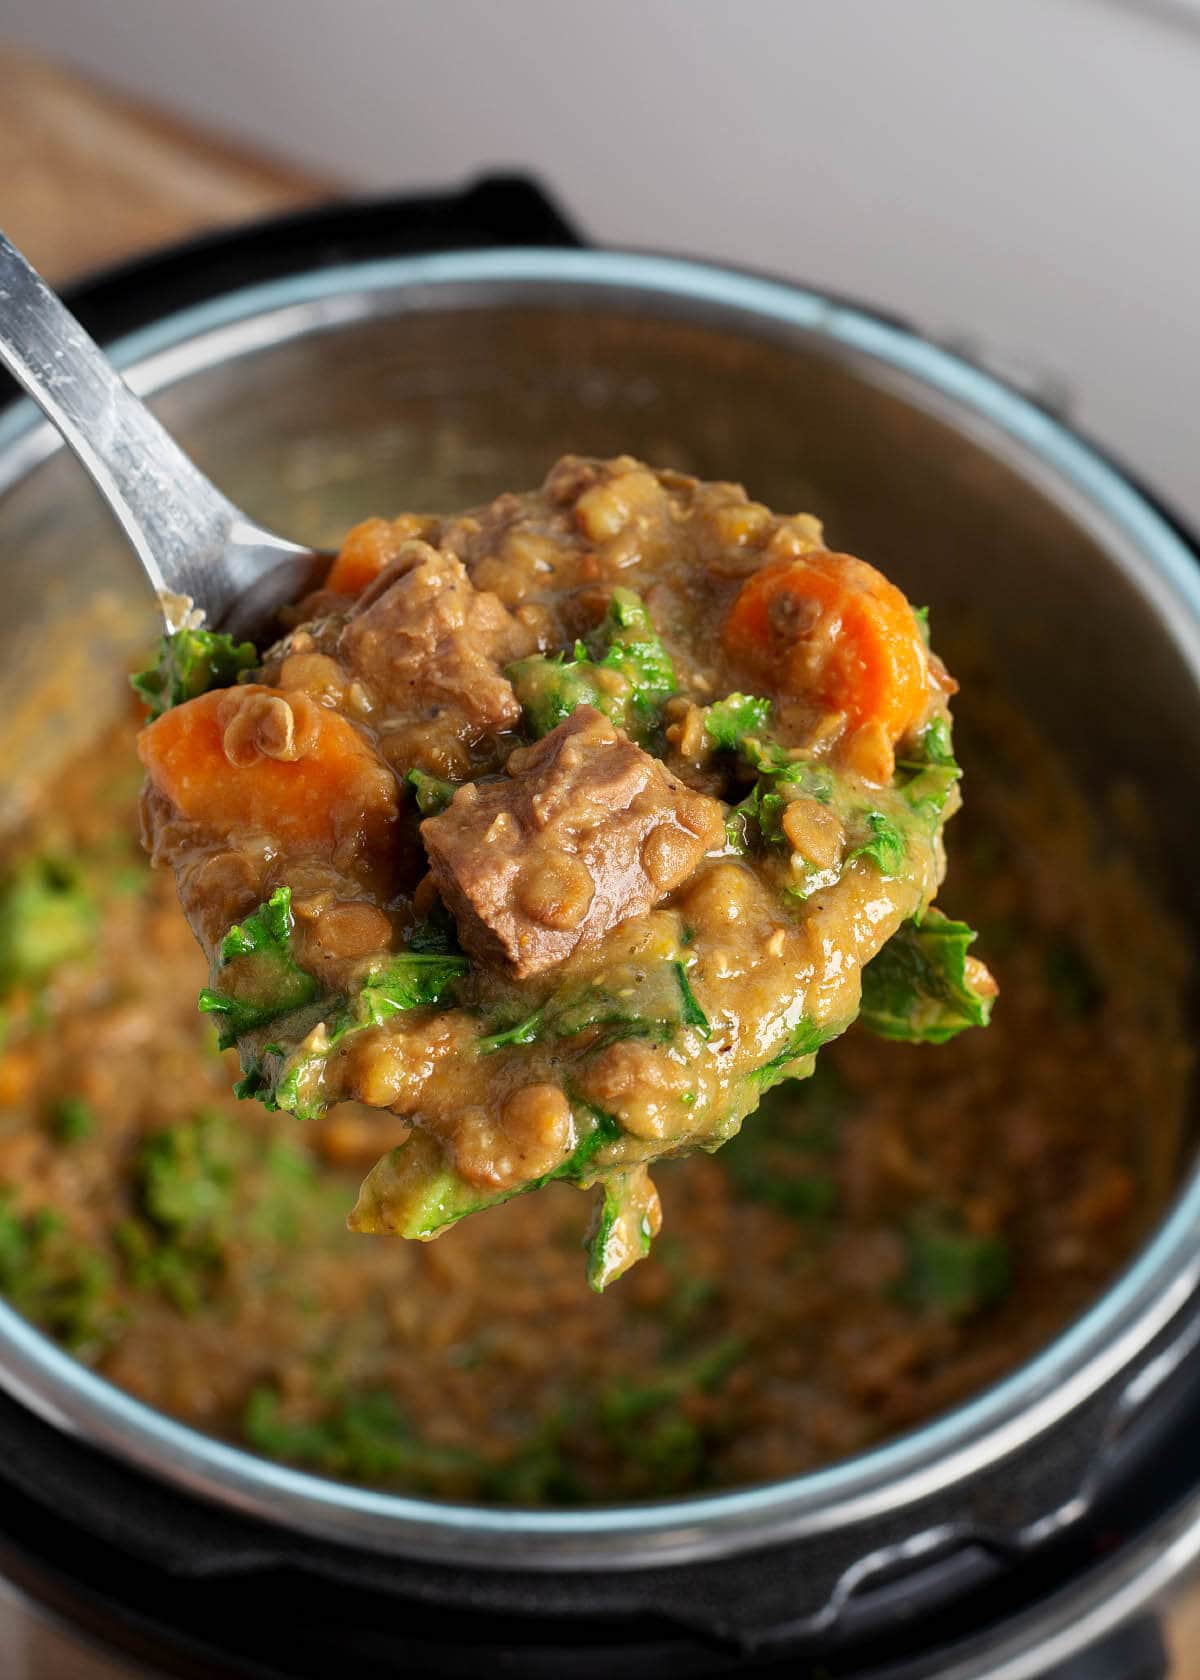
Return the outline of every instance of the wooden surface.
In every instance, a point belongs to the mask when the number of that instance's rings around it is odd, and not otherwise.
[[[0,47],[0,226],[53,284],[118,260],[146,247],[331,196],[334,187],[286,166],[247,155],[216,136],[199,133],[161,114],[147,112],[56,68]]]
[[[111,263],[154,244],[329,197],[336,187],[278,162],[249,155],[216,136],[199,132],[162,114],[141,109],[70,74],[0,47],[0,225],[52,282],[61,283],[93,267]],[[1172,1680],[1200,1680],[1200,1586],[1183,1595],[1169,1623],[1173,1655]]]

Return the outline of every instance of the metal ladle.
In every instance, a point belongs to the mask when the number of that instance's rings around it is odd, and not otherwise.
[[[0,360],[41,409],[88,472],[127,535],[160,602],[169,629],[177,627],[185,599],[203,612],[207,626],[258,642],[269,635],[279,609],[320,584],[331,557],[297,545],[257,525],[206,478],[126,384],[90,336],[18,250],[0,232]]]

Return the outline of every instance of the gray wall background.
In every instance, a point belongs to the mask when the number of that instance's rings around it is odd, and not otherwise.
[[[565,0],[0,0],[0,33],[367,190],[454,182],[488,165],[535,169],[595,239],[717,256],[828,285],[902,312],[936,333],[967,335],[997,353],[1062,377],[1072,390],[1076,416],[1200,522],[1200,5],[1190,0]]]

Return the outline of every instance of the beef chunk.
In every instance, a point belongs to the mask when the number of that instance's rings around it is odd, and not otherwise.
[[[389,722],[430,720],[451,712],[462,724],[466,736],[511,728],[520,717],[520,707],[501,666],[529,650],[527,635],[495,595],[475,589],[459,559],[415,539],[405,543],[397,557],[363,595],[341,634],[339,654],[366,686]]]
[[[583,705],[536,744],[511,754],[506,777],[460,788],[448,809],[420,825],[433,875],[456,920],[463,945],[481,960],[502,964],[518,979],[550,969],[580,947],[595,945],[616,924],[645,912],[692,873],[706,852],[724,840],[723,812],[717,801],[683,786],[662,764],[624,737],[594,708]]]

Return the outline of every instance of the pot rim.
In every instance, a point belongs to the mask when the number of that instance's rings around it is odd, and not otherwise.
[[[578,1570],[686,1563],[824,1532],[917,1500],[986,1467],[1048,1429],[1122,1371],[1175,1316],[1200,1284],[1200,1173],[1193,1167],[1165,1218],[1107,1290],[1047,1346],[1003,1379],[933,1421],[850,1459],[802,1475],[744,1489],[636,1505],[546,1511],[439,1502],[361,1488],[273,1463],[158,1413],[81,1365],[0,1302],[0,1386],[51,1424],[180,1488],[276,1525],[353,1545],[441,1561],[513,1569]],[[353,262],[251,286],[172,314],[118,341],[109,351],[139,394],[149,394],[224,361],[393,310],[570,306],[659,313],[763,336],[823,341],[979,439],[1087,528],[1121,564],[1200,683],[1200,572],[1193,552],[1152,503],[1084,440],[989,374],[899,325],[819,292],[713,264],[646,253],[500,248]],[[63,445],[25,401],[0,418],[0,494]]]

